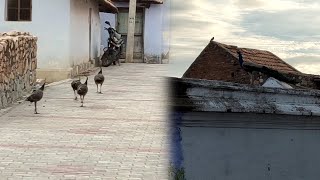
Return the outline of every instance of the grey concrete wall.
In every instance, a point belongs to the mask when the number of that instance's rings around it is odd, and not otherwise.
[[[297,129],[297,122],[290,124],[290,119],[298,120],[299,116],[284,116],[276,115],[280,121],[287,119],[287,125],[280,127],[274,123],[275,116],[264,115],[264,120],[268,120],[268,116],[271,125],[265,128],[251,124],[259,124],[260,116],[259,114],[247,116],[251,122],[246,122],[245,115],[239,117],[235,116],[230,116],[226,113],[215,116],[212,113],[207,115],[207,120],[218,121],[222,119],[229,120],[231,124],[242,123],[247,123],[249,128],[236,128],[232,125],[225,124],[219,128],[213,126],[201,127],[201,124],[195,125],[191,125],[183,124],[181,128],[181,135],[182,139],[181,143],[183,156],[183,165],[185,168],[187,180],[234,180],[236,179],[243,180],[316,180],[320,178],[320,171],[318,170],[320,165],[320,145],[319,141],[320,137],[320,130],[305,129],[301,123]],[[308,121],[316,123],[317,117],[311,118],[301,116],[301,122],[308,123]],[[193,116],[188,115],[188,121],[199,121],[199,115],[197,120],[194,115]],[[201,113],[204,117],[207,114]]]

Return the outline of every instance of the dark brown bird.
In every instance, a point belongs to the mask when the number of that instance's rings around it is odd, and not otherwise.
[[[71,87],[72,87],[74,92],[75,100],[77,100],[77,95],[76,91],[77,91],[79,85],[81,84],[80,78],[80,76],[78,80],[73,80],[71,83]]]
[[[43,96],[43,92],[45,84],[45,81],[44,83],[38,90],[34,90],[30,96],[28,97],[27,97],[26,101],[28,101],[32,103],[33,101],[35,105],[35,114],[40,114],[37,111],[37,102],[41,100]]]
[[[95,83],[97,87],[97,94],[98,92],[98,86],[100,83],[100,92],[98,93],[102,93],[101,90],[101,88],[105,78],[104,77],[102,73],[102,67],[99,72],[94,78]]]
[[[84,84],[80,84],[78,87],[77,92],[80,96],[80,98],[82,105],[79,107],[83,107],[83,104],[84,98],[88,91],[87,83],[88,79],[88,76]]]

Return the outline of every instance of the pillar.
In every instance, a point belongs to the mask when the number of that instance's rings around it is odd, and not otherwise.
[[[134,40],[135,26],[136,8],[136,4],[137,0],[130,0],[129,5],[128,25],[127,41],[126,50],[126,61],[127,63],[131,63],[133,62],[134,44]]]

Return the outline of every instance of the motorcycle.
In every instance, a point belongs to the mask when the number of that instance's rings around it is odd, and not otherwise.
[[[110,26],[107,28],[103,28],[108,31],[109,35],[108,42],[108,46],[103,49],[104,53],[101,58],[101,60],[102,66],[107,67],[111,65],[112,64],[116,65],[116,61],[120,67],[120,58],[122,50],[122,45],[124,44],[124,40],[121,38],[121,34],[116,31],[116,29],[111,26],[110,22],[106,21],[105,23]]]

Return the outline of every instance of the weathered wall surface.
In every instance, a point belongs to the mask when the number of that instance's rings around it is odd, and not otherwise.
[[[146,63],[153,63],[157,64],[168,63],[169,49],[169,33],[170,19],[169,15],[170,7],[170,1],[164,1],[164,4],[151,4],[150,8],[146,8],[145,11],[144,37],[144,58]]]
[[[0,0],[0,32],[18,31],[29,32],[34,36],[38,37],[38,56],[37,54],[38,62],[38,66],[39,70],[54,69],[63,69],[70,68],[70,64],[69,60],[70,54],[70,47],[69,49],[70,41],[70,1],[64,0],[55,0],[51,1],[35,0],[32,1],[32,21],[26,21],[22,22],[18,21],[5,21],[6,17],[5,10],[6,4],[6,0]],[[44,78],[43,76],[38,78]]]
[[[99,8],[97,3],[93,0],[88,1],[84,0],[71,0],[70,11],[70,67],[75,67],[74,71],[71,76],[74,76],[85,71],[93,64],[99,59],[100,55],[101,33],[100,26]],[[91,25],[91,35],[90,32],[90,23]],[[88,60],[94,60],[91,62]],[[90,13],[90,8],[91,10],[91,16]]]
[[[105,24],[105,21],[109,21],[112,27],[116,27],[116,16],[115,14],[107,13],[101,13],[100,11],[99,15],[100,13],[101,24],[100,22],[101,26],[101,46],[103,46],[102,49],[108,46],[108,41],[109,35],[107,30],[104,30],[105,27],[107,27],[109,26]],[[103,53],[104,52],[101,52],[101,56]]]
[[[14,32],[0,34],[0,108],[5,107],[14,101],[23,96],[24,93],[30,91],[32,87],[36,80],[37,56],[37,38],[33,36],[28,33]]]

